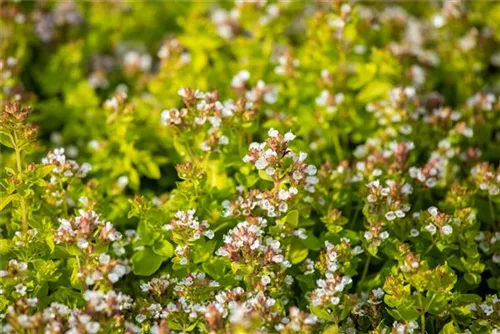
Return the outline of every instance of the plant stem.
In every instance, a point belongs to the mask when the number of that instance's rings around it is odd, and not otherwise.
[[[15,140],[16,136],[15,135],[13,139],[11,136],[11,141],[13,145],[15,150],[16,158],[17,169],[18,173],[22,173],[22,169],[21,150],[17,144],[17,140]],[[23,232],[26,233],[28,229],[26,206],[25,198],[21,195],[20,203],[21,203],[22,226]]]
[[[490,198],[488,200],[489,204],[490,214],[492,219],[492,223],[495,223],[495,211],[493,203]]]
[[[365,262],[365,263],[362,275],[361,281],[365,281],[363,280],[365,279],[368,272],[369,267],[371,260],[371,256],[368,256],[366,261]]]
[[[437,242],[437,239],[434,239],[430,246],[427,248],[423,254],[424,255],[426,255],[433,249]]]
[[[425,326],[425,315],[426,311],[423,305],[422,297],[419,291],[417,289],[418,298],[420,306],[420,310],[421,328],[421,333],[424,334],[426,333]]]
[[[333,139],[334,149],[339,161],[342,161],[343,159],[343,151],[342,147],[340,143],[338,130],[334,127],[332,130]]]

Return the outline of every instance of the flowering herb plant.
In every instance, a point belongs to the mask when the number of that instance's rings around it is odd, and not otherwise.
[[[3,1],[0,8],[0,138],[2,163],[0,189],[0,332],[5,333],[371,333],[500,333],[500,3],[456,0],[407,2],[315,1],[261,1],[225,2],[139,2]]]

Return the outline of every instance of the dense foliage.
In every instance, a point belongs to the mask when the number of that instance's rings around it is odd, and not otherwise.
[[[0,331],[7,333],[175,333],[500,333],[500,3],[492,1],[335,2],[263,1],[248,2],[185,2],[67,1],[1,2],[0,44],[1,150]]]

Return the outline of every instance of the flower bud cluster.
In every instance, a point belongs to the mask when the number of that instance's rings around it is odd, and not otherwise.
[[[366,110],[370,113],[373,113],[378,122],[379,125],[387,125],[397,123],[402,123],[408,119],[408,113],[407,109],[411,108],[415,105],[416,91],[414,87],[399,87],[389,91],[389,100],[384,100],[377,103],[371,103],[366,106]]]
[[[366,198],[370,211],[371,215],[384,217],[385,221],[390,222],[395,220],[404,218],[411,208],[409,202],[408,197],[413,191],[412,186],[408,183],[402,184],[392,180],[385,180],[385,187],[381,185],[379,180],[371,181],[367,186],[368,190],[368,194]]]
[[[94,211],[90,210],[89,211],[79,210],[79,216],[71,217],[68,219],[63,218],[59,219],[60,224],[59,228],[55,231],[55,240],[57,244],[75,245],[83,251],[87,251],[92,252],[93,242],[98,243],[106,243],[120,240],[122,237],[121,233],[117,231],[111,223],[103,221]]]
[[[170,127],[174,127],[181,131],[188,129],[195,130],[208,124],[207,134],[205,140],[200,144],[200,148],[204,151],[209,151],[229,144],[228,137],[222,133],[222,125],[235,115],[235,112],[243,111],[239,105],[229,101],[223,103],[219,101],[217,92],[202,92],[198,90],[194,91],[188,88],[182,88],[177,92],[183,99],[185,107],[181,109],[174,108],[169,110],[164,110],[161,115],[162,123]]]
[[[173,219],[167,224],[163,225],[163,230],[170,232],[171,238],[177,245],[175,250],[175,254],[180,257],[179,262],[182,266],[188,263],[188,258],[192,251],[192,245],[204,236],[208,239],[213,239],[215,235],[213,231],[209,229],[209,225],[206,220],[200,221],[195,215],[196,209],[192,209],[187,211],[178,211]]]
[[[490,197],[497,197],[500,193],[500,169],[496,170],[486,162],[476,164],[471,170],[470,173],[472,180],[481,193],[483,193]]]
[[[343,93],[338,93],[334,95],[327,90],[323,90],[320,95],[316,98],[315,102],[317,106],[325,108],[328,113],[332,114],[336,112],[339,106],[343,104],[345,97]]]
[[[422,219],[423,226],[422,231],[426,231],[433,235],[434,235],[438,232],[441,237],[451,236],[454,230],[453,226],[457,226],[457,220],[453,221],[453,217],[442,212],[439,212],[437,208],[433,206],[428,208],[426,212],[420,215],[420,219]]]
[[[243,263],[251,263],[257,258],[261,266],[273,266],[280,265],[284,268],[291,267],[290,262],[284,257],[280,242],[269,237],[264,240],[263,237],[264,233],[263,228],[267,223],[265,219],[259,218],[241,222],[224,236],[224,244],[216,251],[216,255],[224,257],[236,262]]]
[[[66,157],[64,148],[57,148],[48,153],[47,156],[42,159],[42,165],[51,165],[55,166],[52,171],[51,183],[55,183],[59,181],[59,177],[64,177],[68,178],[75,177],[82,178],[86,177],[88,173],[91,169],[91,165],[87,163],[80,165],[75,161],[67,158]]]
[[[307,191],[311,193],[315,191],[314,186],[319,181],[316,175],[317,169],[314,165],[303,163],[307,157],[307,153],[301,152],[298,155],[289,148],[289,143],[297,137],[291,132],[281,135],[275,128],[268,131],[269,138],[264,143],[252,143],[249,147],[249,154],[244,157],[242,161],[252,163],[258,170],[262,170],[268,175],[278,180],[280,180],[284,175],[288,175],[288,180],[293,187],[302,187]]]

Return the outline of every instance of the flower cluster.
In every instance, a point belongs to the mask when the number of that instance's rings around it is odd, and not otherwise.
[[[68,218],[70,219],[60,218],[59,221],[60,225],[55,232],[55,239],[56,243],[68,245],[74,245],[83,250],[87,250],[91,246],[92,240],[96,240],[98,242],[111,242],[119,240],[122,238],[121,233],[117,231],[111,223],[101,220],[99,216],[92,210],[89,211],[79,210],[79,216]]]
[[[68,178],[75,177],[82,178],[86,177],[86,176],[91,169],[91,165],[87,163],[80,165],[73,160],[65,158],[65,148],[58,148],[51,151],[42,160],[42,165],[53,165],[54,167],[52,171],[54,175],[51,180],[52,184],[53,183],[57,182],[57,175],[61,175]]]

